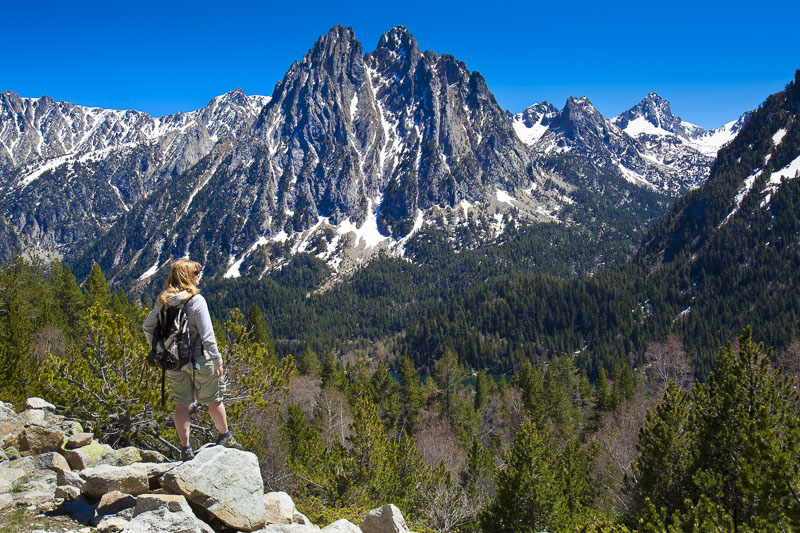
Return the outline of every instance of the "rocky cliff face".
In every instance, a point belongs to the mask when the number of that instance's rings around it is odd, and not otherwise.
[[[47,97],[28,99],[9,92],[0,94],[0,157],[3,179],[0,183],[0,199],[5,223],[0,226],[0,237],[20,242],[19,249],[31,254],[58,255],[73,252],[106,232],[118,219],[160,186],[186,171],[208,153],[220,139],[234,138],[253,122],[268,98],[260,96],[248,96],[239,89],[213,99],[205,107],[191,113],[179,113],[158,118],[136,111],[117,111],[82,107],[62,102],[58,103]]]
[[[336,266],[355,264],[373,251],[394,246],[421,224],[425,213],[433,209],[458,209],[462,203],[490,202],[498,190],[513,192],[530,188],[537,179],[528,148],[517,138],[503,111],[488,90],[484,78],[450,56],[421,51],[407,29],[398,26],[382,36],[375,51],[365,55],[351,29],[337,26],[315,44],[302,61],[293,64],[254,123],[232,142],[222,142],[200,163],[166,187],[156,190],[83,255],[98,260],[116,281],[145,280],[171,257],[191,253],[206,265],[208,276],[260,274],[277,265],[288,252],[307,251],[322,256]],[[157,212],[169,214],[158,221]]]

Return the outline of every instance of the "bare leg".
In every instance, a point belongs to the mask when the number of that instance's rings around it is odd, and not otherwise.
[[[190,425],[190,405],[176,404],[174,412],[174,421],[179,440],[184,447],[189,445]]]
[[[208,404],[208,410],[211,417],[215,424],[217,430],[220,434],[224,434],[228,432],[227,418],[225,408],[223,402],[216,402]]]

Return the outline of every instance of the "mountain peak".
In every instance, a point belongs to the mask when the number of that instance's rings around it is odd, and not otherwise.
[[[683,137],[689,137],[695,134],[687,130],[688,125],[679,117],[672,113],[670,102],[654,92],[650,93],[633,107],[613,118],[612,122],[634,137],[644,133],[657,135],[674,134]]]
[[[324,58],[341,53],[345,53],[355,48],[361,56],[361,44],[356,38],[353,28],[336,25],[330,29],[327,33],[319,38],[304,59],[304,61],[316,62]]]
[[[401,56],[417,55],[419,52],[418,43],[406,27],[401,25],[398,25],[388,31],[381,36],[377,45],[377,49],[384,49],[395,53]]]
[[[579,97],[568,97],[561,113],[568,114],[578,113],[581,114],[600,115],[599,111],[595,108],[589,99],[585,96]]]

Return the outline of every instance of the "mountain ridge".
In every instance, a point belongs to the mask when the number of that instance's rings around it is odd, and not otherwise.
[[[450,55],[423,51],[405,26],[394,27],[381,36],[375,49],[365,54],[352,29],[334,25],[279,81],[270,97],[244,95],[240,89],[217,97],[201,110],[154,119],[135,112],[97,111],[88,134],[84,129],[51,148],[40,167],[7,167],[35,153],[46,135],[7,142],[0,136],[7,153],[0,190],[4,219],[0,232],[31,255],[65,256],[85,270],[97,260],[114,282],[130,286],[148,282],[171,257],[197,253],[209,276],[263,275],[300,251],[312,253],[343,273],[382,251],[403,256],[405,240],[430,224],[446,228],[455,247],[463,226],[477,225],[480,238],[490,242],[511,225],[547,222],[578,225],[608,217],[607,225],[632,239],[680,193],[696,185],[710,164],[708,158],[689,161],[699,177],[682,182],[668,163],[648,160],[642,143],[601,115],[587,99],[569,99],[562,110],[543,102],[514,117],[500,108],[481,74]],[[139,131],[113,118],[128,117],[147,126]],[[92,131],[110,132],[111,137],[88,144]],[[163,130],[165,135],[138,143],[129,140]],[[63,120],[52,129],[63,132]],[[522,136],[537,127],[536,136]],[[175,214],[159,218],[159,211]]]

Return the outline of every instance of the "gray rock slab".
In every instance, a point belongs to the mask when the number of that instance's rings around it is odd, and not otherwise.
[[[101,462],[101,457],[106,453],[113,450],[110,446],[94,441],[90,445],[72,450],[62,450],[61,452],[65,457],[73,470],[83,470],[87,468],[98,466]]]
[[[27,399],[25,406],[26,409],[44,409],[48,410],[53,411],[55,410],[55,406],[43,399],[38,397],[32,397]]]
[[[349,521],[345,519],[340,519],[324,527],[321,531],[328,533],[362,533],[362,530],[356,525]]]
[[[136,506],[137,500],[133,495],[127,494],[117,491],[113,491],[103,495],[96,506],[96,511],[98,515],[109,515],[116,514],[123,510],[133,508]]]
[[[24,429],[20,441],[20,452],[24,455],[35,455],[58,450],[61,448],[65,436],[62,431],[36,426],[32,426]]]
[[[296,507],[291,497],[284,491],[265,493],[263,499],[266,512],[266,524],[288,524],[293,523],[293,516],[296,511]]]
[[[94,438],[94,434],[92,433],[82,432],[71,435],[67,440],[66,445],[66,449],[73,449],[82,447],[87,446],[91,444]]]
[[[135,447],[131,446],[116,450],[112,450],[102,455],[99,461],[103,464],[109,464],[115,466],[125,466],[137,463],[143,462],[141,451]]]
[[[131,467],[139,468],[145,471],[148,478],[150,489],[154,490],[160,488],[160,479],[165,473],[182,464],[182,462],[171,462],[169,463],[134,463]]]
[[[57,486],[54,493],[54,497],[57,499],[62,499],[67,502],[76,500],[80,497],[81,493],[81,489],[76,487],[70,486]]]
[[[117,533],[123,531],[128,524],[130,520],[117,516],[112,515],[103,517],[96,526],[96,533]]]
[[[25,469],[13,467],[10,462],[5,462],[0,465],[0,493],[7,493],[19,486],[20,480],[22,478],[28,473]]]
[[[85,482],[83,478],[76,472],[69,470],[63,470],[59,471],[56,471],[57,477],[57,486],[70,486],[75,487],[79,489],[83,486]]]
[[[266,512],[263,499],[263,482],[256,456],[252,453],[220,446],[212,446],[199,449],[195,458],[172,469],[162,477],[162,486],[175,493],[183,494],[193,503],[205,509],[213,516],[228,527],[242,531],[254,531],[264,526],[266,521]]]
[[[47,453],[36,455],[31,458],[36,469],[48,469],[56,471],[59,470],[70,470],[69,464],[61,454],[56,452],[45,452]]]
[[[19,414],[19,418],[22,423],[26,426],[35,425],[42,426],[46,425],[45,416],[45,411],[38,409],[28,409]]]
[[[359,525],[363,533],[406,533],[410,531],[400,511],[394,504],[388,504],[378,508],[371,510]]]
[[[317,526],[311,526],[299,524],[270,524],[259,530],[255,533],[318,533],[321,529]]]
[[[14,503],[12,495],[7,493],[0,493],[0,512],[10,508],[14,506]]]
[[[201,526],[184,497],[177,495],[157,495],[147,494],[139,497],[133,517],[123,531],[127,533],[148,533],[156,531],[167,533],[202,533],[206,531]]]
[[[143,469],[135,467],[119,467],[108,465],[99,465],[99,466],[86,469],[81,472],[81,476],[86,480],[82,488],[82,493],[92,498],[99,498],[106,493],[117,491],[133,495],[145,494],[149,489],[149,484],[146,473]]]
[[[142,462],[149,463],[163,463],[168,462],[168,458],[159,452],[151,450],[141,450]]]

